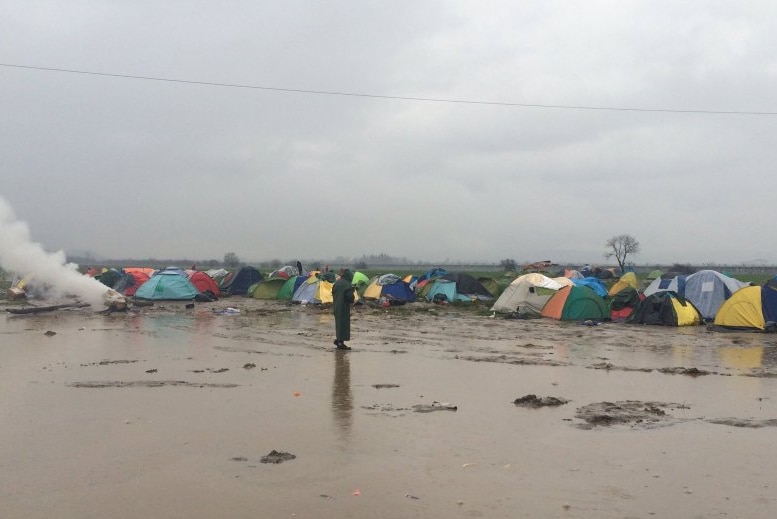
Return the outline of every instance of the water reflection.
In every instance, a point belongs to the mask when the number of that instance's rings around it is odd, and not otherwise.
[[[756,347],[745,348],[737,347],[721,347],[719,352],[722,365],[739,371],[746,372],[753,369],[762,367],[764,347]]]
[[[350,361],[348,353],[344,351],[334,351],[334,376],[332,390],[332,408],[333,418],[340,434],[340,439],[346,442],[350,437],[351,428],[353,419],[352,412],[353,403],[352,398],[350,376]]]

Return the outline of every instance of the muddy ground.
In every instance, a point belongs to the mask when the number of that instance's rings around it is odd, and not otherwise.
[[[607,324],[588,326],[544,320],[504,320],[474,310],[418,303],[389,309],[361,307],[353,313],[353,352],[333,351],[333,318],[327,310],[238,298],[186,308],[184,304],[166,303],[107,316],[81,308],[38,315],[0,317],[0,517],[49,518],[205,518],[308,517],[312,518],[585,517],[773,517],[777,509],[777,473],[772,466],[777,444],[777,349],[774,335],[711,332],[702,327],[678,329]]]

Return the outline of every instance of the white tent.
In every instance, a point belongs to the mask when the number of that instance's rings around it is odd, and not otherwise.
[[[502,293],[491,308],[492,311],[503,313],[519,312],[539,315],[547,300],[559,289],[572,283],[569,279],[564,277],[552,279],[539,273],[529,273],[516,278]]]

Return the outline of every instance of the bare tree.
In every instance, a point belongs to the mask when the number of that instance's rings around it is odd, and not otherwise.
[[[232,252],[228,252],[224,254],[223,265],[229,267],[236,267],[240,265],[240,260],[236,253]]]
[[[639,244],[633,236],[626,234],[611,237],[606,243],[608,250],[604,255],[607,258],[615,258],[619,265],[621,272],[625,272],[626,261],[628,256],[638,254],[640,250]]]
[[[504,259],[500,261],[500,265],[503,269],[505,271],[516,271],[518,270],[518,266],[517,262],[513,259]]]

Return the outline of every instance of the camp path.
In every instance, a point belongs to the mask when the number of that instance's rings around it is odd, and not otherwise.
[[[703,328],[670,328],[606,324],[590,326],[546,320],[506,320],[467,308],[419,303],[393,308],[357,308],[353,316],[353,352],[333,352],[333,320],[328,310],[238,297],[186,309],[184,304],[162,303],[133,312],[104,315],[69,309],[39,316],[6,316],[0,320],[0,419],[0,517],[9,517],[637,517],[773,517],[777,477],[768,454],[777,448],[777,352],[771,334],[710,333]],[[516,400],[559,405],[518,406]],[[281,463],[261,462],[274,451]]]

